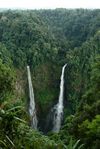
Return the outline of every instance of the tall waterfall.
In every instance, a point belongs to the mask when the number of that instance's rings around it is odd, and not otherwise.
[[[68,65],[66,64],[65,64],[62,69],[61,80],[60,84],[60,88],[59,99],[57,104],[54,108],[55,112],[54,113],[53,128],[54,133],[55,132],[59,132],[61,125],[62,118],[63,114],[63,103],[64,89],[64,73],[65,67]]]
[[[34,93],[32,83],[31,77],[30,68],[31,67],[27,66],[28,79],[29,89],[29,95],[30,99],[29,108],[29,112],[31,119],[31,126],[35,129],[37,129],[37,119],[35,106]]]

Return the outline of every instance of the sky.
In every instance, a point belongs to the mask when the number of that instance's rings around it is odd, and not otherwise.
[[[100,10],[100,0],[0,0],[0,8],[11,8],[15,9],[13,8],[17,9],[15,8],[22,9],[48,9],[63,8],[90,8],[88,9],[99,8]]]

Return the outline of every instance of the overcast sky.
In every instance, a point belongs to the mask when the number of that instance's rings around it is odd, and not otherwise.
[[[18,8],[33,9],[40,9],[42,8],[47,9],[52,8],[50,9],[59,8],[100,8],[100,0],[0,0],[0,8]]]

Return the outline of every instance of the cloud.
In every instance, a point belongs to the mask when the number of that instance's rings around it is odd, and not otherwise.
[[[100,8],[100,1],[98,0],[0,0],[0,8],[23,8],[34,9],[47,8],[45,9],[50,8]]]

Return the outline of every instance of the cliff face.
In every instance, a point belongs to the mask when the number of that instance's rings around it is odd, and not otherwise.
[[[59,87],[61,71],[61,67],[51,63],[52,62],[47,62],[43,64],[41,64],[39,65],[34,68],[31,68],[31,74],[33,86],[35,98],[37,114],[39,121],[39,125],[46,123],[46,120],[49,113],[52,107],[55,103],[57,103],[58,98],[59,94]],[[27,77],[27,72],[26,67],[24,70],[18,69],[16,69],[16,73],[15,90],[15,94],[17,99],[22,99],[23,97],[23,102],[28,103],[29,103],[29,95]],[[26,103],[26,106],[28,109],[27,105]]]
[[[22,71],[21,69],[15,69],[16,78],[15,85],[15,92],[16,96],[20,98],[24,96],[25,96],[26,92],[25,93],[27,82],[27,77],[26,79],[27,75],[25,71],[27,70]]]

